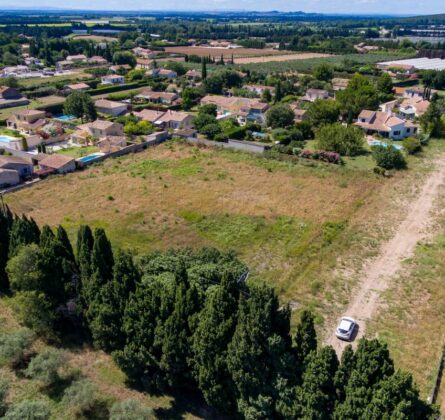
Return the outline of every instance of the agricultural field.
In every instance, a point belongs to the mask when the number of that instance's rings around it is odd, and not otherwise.
[[[72,36],[73,39],[82,40],[87,40],[99,43],[102,42],[116,42],[117,38],[112,37],[108,36],[96,35],[76,35]]]
[[[293,60],[305,60],[321,58],[328,57],[332,56],[328,54],[314,53],[298,53],[296,54],[272,55],[261,56],[255,57],[244,57],[234,58],[234,63],[237,64],[265,63],[266,62],[279,62]]]
[[[289,52],[270,49],[244,48],[236,48],[232,49],[196,46],[183,46],[178,47],[165,47],[165,52],[173,54],[178,54],[197,55],[202,57],[206,57],[210,56],[216,58],[220,58],[222,54],[225,59],[229,59],[233,56],[235,58],[257,57],[262,56],[280,56],[288,54],[291,55],[295,55],[295,53],[290,51]]]

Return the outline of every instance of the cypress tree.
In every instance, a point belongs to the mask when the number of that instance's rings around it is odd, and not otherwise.
[[[63,252],[64,257],[70,262],[74,264],[75,262],[74,253],[73,248],[67,234],[66,230],[60,225],[57,227],[56,234],[56,238],[60,245]]]
[[[8,277],[6,271],[6,266],[8,259],[9,250],[10,230],[13,220],[12,215],[8,207],[4,205],[0,205],[0,292],[9,290],[9,284]]]
[[[317,349],[317,340],[313,316],[310,312],[306,310],[302,312],[301,317],[300,323],[298,326],[295,337],[295,351],[297,360],[303,365],[305,360],[309,355],[309,354]]]
[[[202,78],[204,81],[207,77],[207,72],[206,61],[203,57],[202,60]]]
[[[207,403],[224,411],[233,411],[234,391],[234,385],[231,379],[227,365],[227,348],[235,329],[237,316],[239,293],[238,286],[233,275],[225,273],[220,285],[216,286],[207,299],[204,308],[199,314],[197,328],[193,337],[192,345],[193,357],[192,361],[194,377]]]
[[[283,97],[282,90],[281,82],[279,79],[275,87],[275,94],[274,99],[275,103],[277,103],[281,101]]]
[[[111,244],[106,236],[105,231],[101,228],[97,228],[94,233],[94,242],[92,251],[91,264],[91,269],[92,273],[96,275],[99,282],[103,284],[112,279],[114,262]]]
[[[33,219],[29,220],[24,215],[22,218],[18,217],[15,217],[12,224],[10,232],[8,256],[10,258],[16,255],[22,246],[34,243],[39,243],[39,239],[40,233],[38,227]]]
[[[41,235],[40,238],[40,246],[44,248],[45,247],[49,246],[50,242],[54,240],[55,236],[49,225],[45,224],[42,229]]]
[[[337,400],[340,402],[344,401],[345,395],[345,388],[348,382],[355,365],[355,356],[351,345],[348,345],[343,351],[340,364],[335,376],[334,381],[337,391]]]
[[[77,238],[77,262],[82,280],[88,279],[91,274],[91,257],[94,241],[93,235],[90,227],[86,225],[83,225],[79,227]]]

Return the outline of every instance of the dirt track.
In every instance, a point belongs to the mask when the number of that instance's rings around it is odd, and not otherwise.
[[[365,265],[362,271],[361,281],[357,286],[347,308],[342,316],[351,316],[357,320],[359,327],[355,342],[366,333],[366,323],[373,315],[378,307],[380,294],[387,289],[392,279],[401,268],[402,261],[412,255],[417,243],[431,235],[432,216],[431,211],[439,191],[439,186],[443,183],[445,176],[445,155],[436,162],[436,167],[427,178],[416,199],[410,203],[406,218],[401,222],[392,238],[383,244],[377,257]],[[325,341],[326,344],[333,346],[339,355],[348,343],[338,340],[335,336],[335,325],[331,325]]]

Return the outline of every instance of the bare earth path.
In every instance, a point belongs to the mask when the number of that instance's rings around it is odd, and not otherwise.
[[[378,306],[380,294],[388,288],[391,280],[401,268],[402,261],[412,255],[416,245],[420,241],[428,237],[432,221],[431,211],[439,191],[439,186],[444,182],[445,174],[445,155],[436,161],[436,167],[427,178],[415,200],[410,203],[407,215],[397,229],[393,237],[382,245],[379,255],[365,266],[362,271],[361,280],[352,296],[348,306],[343,315],[353,317],[359,323],[359,330],[355,342],[366,333],[366,321],[372,317]],[[348,343],[338,340],[335,336],[335,325],[332,325],[330,330],[326,337],[325,343],[332,346],[339,356]]]

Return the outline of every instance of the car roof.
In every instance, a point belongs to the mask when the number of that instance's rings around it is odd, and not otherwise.
[[[339,325],[339,328],[344,330],[348,330],[350,329],[354,322],[351,318],[342,318],[342,319]]]

